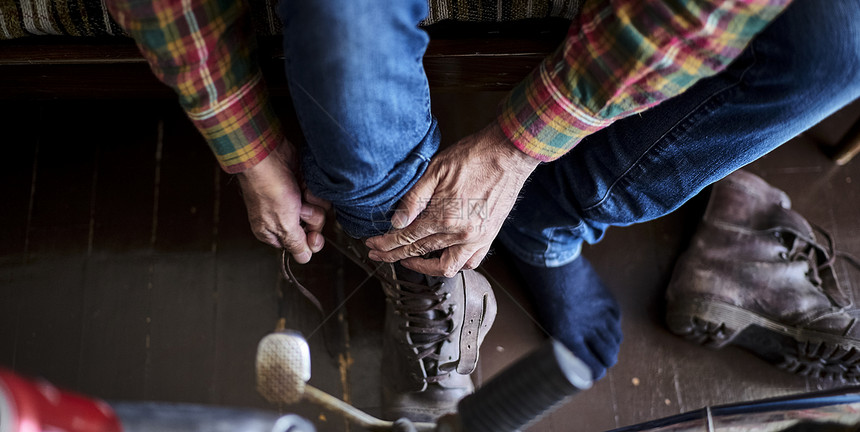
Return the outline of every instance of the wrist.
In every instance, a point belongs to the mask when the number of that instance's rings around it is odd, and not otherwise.
[[[272,151],[263,159],[253,166],[243,171],[236,174],[240,182],[248,181],[253,182],[258,179],[270,177],[272,173],[284,171],[286,169],[294,172],[294,167],[298,165],[295,156],[295,151],[291,143],[285,140],[281,144]]]
[[[494,147],[493,152],[499,156],[500,162],[505,169],[514,171],[525,174],[527,176],[540,164],[539,160],[524,152],[511,141],[500,126],[497,121],[492,121],[485,130],[490,137],[490,142],[494,143]]]

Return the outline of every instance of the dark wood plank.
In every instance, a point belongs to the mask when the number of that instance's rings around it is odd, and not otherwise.
[[[98,145],[98,164],[92,214],[93,232],[86,272],[82,345],[81,391],[103,398],[132,400],[144,398],[146,370],[148,351],[147,343],[151,303],[150,278],[152,258],[151,244],[155,190],[156,153],[159,137],[160,105],[137,101],[122,101],[127,109],[117,110],[103,104],[92,114],[99,124],[89,138]]]
[[[0,99],[22,100],[35,97],[140,98],[171,98],[172,92],[156,80],[134,46],[128,41],[84,41],[72,39],[49,38],[30,41],[1,42],[0,49],[4,49],[4,58],[0,60]],[[531,24],[513,24],[483,25],[471,23],[467,26],[436,25],[430,28],[432,38],[425,55],[424,62],[431,88],[438,91],[475,91],[510,90],[546,56],[556,48],[566,33],[568,22],[561,20],[542,20]],[[288,91],[282,65],[283,55],[279,36],[261,40],[261,65],[273,96],[287,96]]]
[[[41,122],[50,121],[51,126],[39,129],[40,140],[28,243],[28,259],[42,254],[86,253],[89,242],[91,213],[97,146],[88,137],[92,128],[98,127],[98,121],[89,116],[89,111],[97,106],[87,103],[46,103]]]
[[[217,250],[227,252],[257,249],[262,246],[270,248],[256,239],[251,230],[246,209],[237,177],[221,172],[218,182],[219,194],[218,212],[219,218],[217,237]]]
[[[158,208],[155,247],[157,251],[212,251],[215,241],[217,216],[216,211],[216,181],[220,176],[220,171],[206,143],[187,118],[182,115],[177,105],[166,110],[163,127],[163,147],[161,151],[160,162]]]
[[[154,254],[150,265],[151,309],[149,317],[148,352],[146,368],[145,397],[157,400],[195,402],[215,402],[215,336],[218,288],[216,283],[214,243],[217,226],[216,201],[216,166],[203,140],[177,107],[172,106],[163,111],[160,146],[157,150],[155,180],[157,195],[156,225],[153,229],[152,245]]]
[[[844,165],[848,163],[858,154],[860,154],[860,118],[841,139],[837,145],[838,149],[836,154],[834,155],[834,159],[837,165]]]
[[[349,298],[346,304],[346,313],[349,329],[349,390],[353,403],[358,407],[374,415],[383,416],[381,400],[381,375],[386,371],[386,365],[382,361],[382,353],[385,310],[385,298],[379,281],[374,278],[368,279],[367,273],[346,259],[342,259],[342,267],[344,283],[343,290]]]
[[[569,21],[561,19],[522,20],[515,23],[465,23],[445,22],[425,27],[432,39],[426,54],[428,57],[493,55],[517,53],[544,53],[552,51],[567,33]],[[4,54],[0,61],[0,65],[24,65],[91,64],[96,65],[133,63],[146,64],[132,39],[126,37],[106,38],[49,37],[32,37],[0,41],[0,47]],[[282,60],[283,54],[280,36],[258,36],[261,58]]]
[[[0,264],[0,366],[10,368],[14,367],[17,352],[18,324],[20,307],[19,300],[21,288],[18,284],[21,262],[10,262],[3,260]]]
[[[0,196],[3,196],[4,209],[0,214],[0,257],[11,259],[10,255],[17,255],[20,259],[23,254],[31,194],[34,160],[38,145],[38,134],[40,118],[40,106],[34,102],[12,106],[6,105],[0,108],[0,125],[4,131],[4,141],[11,144],[7,146],[8,162],[0,174]]]
[[[25,245],[32,186],[33,168],[39,135],[35,133],[40,120],[40,106],[34,103],[24,103],[16,106],[5,106],[0,109],[0,122],[7,141],[15,144],[7,146],[10,163],[0,173],[0,196],[4,197],[4,210],[0,212],[0,364],[10,366],[14,363],[19,313],[18,301],[20,293],[18,288],[13,286],[24,260]]]
[[[217,303],[215,277],[215,256],[210,253],[195,253],[171,254],[161,253],[154,258],[151,283],[151,296],[152,300],[149,331],[149,355],[146,369],[145,398],[154,400],[177,402],[215,403],[215,332]]]
[[[106,399],[141,400],[146,398],[145,389],[146,367],[148,352],[148,324],[152,299],[149,285],[150,255],[141,251],[129,252],[95,252],[88,260],[86,266],[86,288],[83,298],[83,325],[81,341],[81,361],[78,389],[84,393]]]
[[[278,273],[276,251],[261,244],[259,248],[253,249],[221,251],[217,254],[216,263],[217,304],[215,328],[215,402],[222,405],[273,409],[270,405],[257,394],[255,386],[255,358],[257,345],[262,337],[274,330],[278,315]]]
[[[84,97],[96,99],[134,98],[143,99],[174,99],[174,93],[156,79],[145,64],[126,63],[106,65],[76,64],[30,65],[0,66],[0,100],[24,100],[58,98],[79,98]],[[546,53],[509,56],[503,55],[487,57],[482,56],[436,57],[427,58],[424,63],[430,86],[435,91],[502,91],[509,90],[523,79],[545,57]],[[263,70],[271,95],[281,97],[289,94],[282,64],[274,62],[264,65]]]
[[[59,103],[46,103],[40,122],[50,122],[51,126],[39,129],[39,149],[27,251],[26,264],[18,281],[21,290],[18,305],[21,311],[30,311],[19,315],[15,366],[26,373],[41,375],[64,386],[76,388],[80,358],[85,261],[90,231],[90,221],[96,148],[86,137],[91,126],[87,115],[89,106],[83,102],[72,107]]]
[[[74,389],[79,388],[79,373],[81,354],[82,304],[84,280],[85,258],[82,254],[71,254],[60,257],[42,257],[27,264],[12,281],[11,289],[17,289],[21,294],[17,303],[20,311],[18,322],[14,368],[24,374],[43,377],[59,386]]]
[[[121,101],[124,109],[116,110],[109,104],[103,105],[97,112],[90,139],[98,145],[98,168],[93,213],[93,236],[91,248],[95,251],[138,251],[150,248],[153,226],[157,148],[163,137],[160,113],[176,104],[165,102]]]
[[[67,98],[108,99],[126,98],[145,99],[174,99],[175,95],[172,90],[159,82],[146,64],[125,63],[107,65],[82,65],[70,64],[48,65],[26,65],[0,66],[0,99],[17,101],[39,99]]]
[[[3,52],[3,57],[0,61],[0,65],[6,66],[15,65],[64,64],[99,64],[146,63],[136,46],[130,38],[121,37],[113,38],[91,38],[57,37],[51,36],[46,38],[34,37],[0,41],[0,48]]]

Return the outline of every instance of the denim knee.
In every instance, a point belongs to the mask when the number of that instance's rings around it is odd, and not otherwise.
[[[440,140],[440,134],[434,119],[427,134],[407,156],[404,160],[397,161],[393,156],[378,163],[363,163],[350,152],[342,152],[336,156],[338,162],[332,163],[332,156],[320,161],[313,152],[305,152],[302,168],[302,172],[306,185],[314,195],[328,201],[333,205],[339,221],[346,233],[356,238],[365,238],[388,232],[391,228],[390,221],[397,203],[404,194],[412,188],[425,171]]]

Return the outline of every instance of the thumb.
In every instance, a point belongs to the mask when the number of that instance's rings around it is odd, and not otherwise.
[[[311,249],[308,247],[306,233],[299,227],[292,227],[294,228],[286,231],[281,239],[282,246],[290,253],[299,264],[305,264],[310,260],[312,253]]]
[[[416,183],[401,199],[397,209],[391,220],[393,228],[398,229],[402,229],[411,224],[417,217],[428,205],[438,183],[435,175],[424,174]]]

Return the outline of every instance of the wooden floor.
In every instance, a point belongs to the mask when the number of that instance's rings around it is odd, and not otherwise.
[[[0,124],[5,164],[0,181],[0,365],[48,379],[62,386],[111,400],[152,400],[214,404],[297,412],[315,421],[320,432],[352,430],[339,418],[310,406],[276,407],[268,405],[254,390],[254,356],[257,342],[275,326],[281,282],[278,271],[278,253],[256,241],[250,233],[236,182],[219,170],[204,144],[172,101],[52,101],[17,104],[0,109]],[[533,427],[533,431],[601,431],[711,405],[828,388],[837,385],[789,375],[736,348],[713,352],[672,336],[663,325],[664,291],[675,261],[693,232],[705,204],[696,198],[675,213],[654,222],[609,231],[605,241],[584,251],[623,305],[625,337],[619,364],[595,387]],[[312,346],[313,384],[373,413],[379,413],[379,376],[383,299],[378,285],[330,249],[299,270],[301,279],[319,295],[331,315],[325,319],[299,294],[287,291],[288,327],[303,331]],[[834,141],[860,113],[856,106],[755,163],[750,169],[789,193],[802,215],[835,233],[839,248],[860,255],[860,159],[837,169],[816,145],[817,140]],[[500,305],[496,324],[485,342],[476,381],[480,383],[538,344],[542,337],[527,316],[518,284],[498,256],[484,264],[494,280]],[[434,95],[435,110],[449,142],[492,117],[498,94]]]

